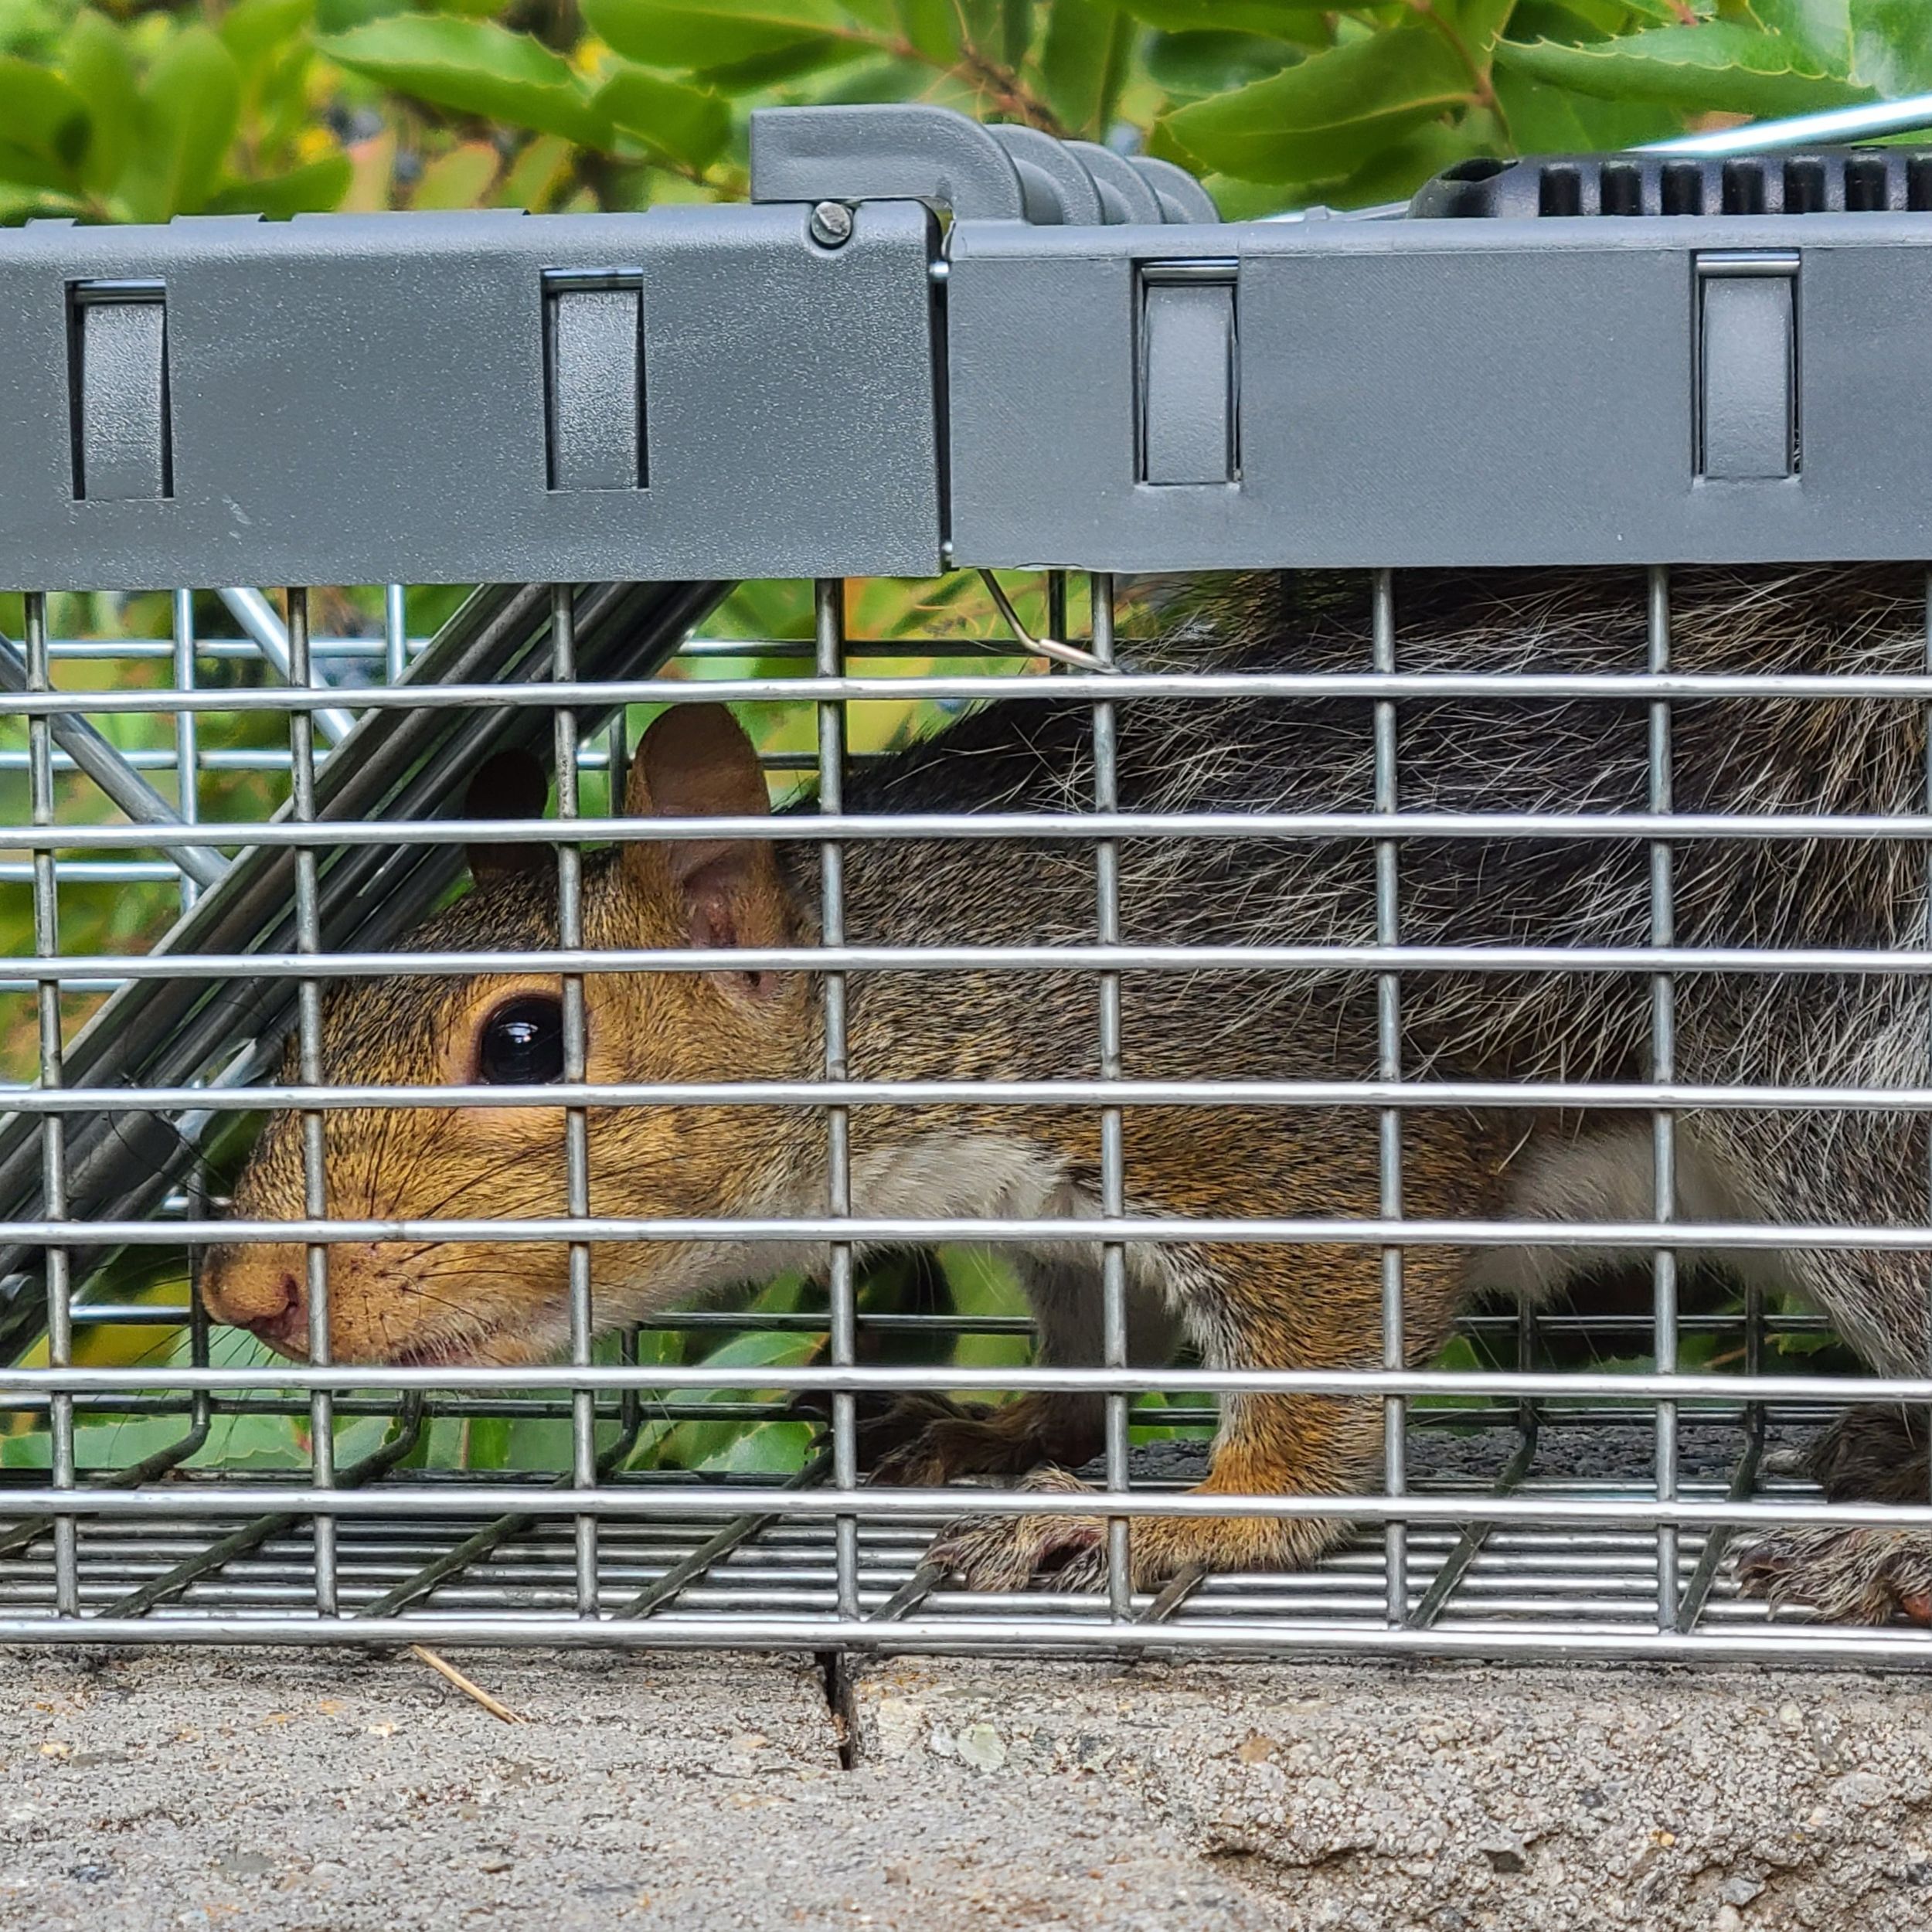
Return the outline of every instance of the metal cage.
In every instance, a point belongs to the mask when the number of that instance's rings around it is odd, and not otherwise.
[[[117,231],[40,223],[0,237],[10,362],[0,534],[22,631],[3,645],[6,1104],[0,1156],[0,1641],[329,1642],[1926,1659],[1932,1631],[1827,1622],[1740,1594],[1726,1556],[1740,1536],[1797,1524],[1932,1536],[1932,1501],[1826,1502],[1797,1447],[1852,1403],[1932,1403],[1932,1361],[1875,1376],[1797,1301],[1751,1286],[1679,1293],[1683,1254],[1932,1248],[1925,1174],[1903,1174],[1883,1226],[1683,1218],[1678,1124],[1708,1110],[1923,1114],[1924,1073],[1812,1087],[1685,1080],[1672,1045],[1682,981],[1837,972],[1923,985],[1925,945],[1726,954],[1679,943],[1673,880],[1699,841],[1925,840],[1932,794],[1861,818],[1679,811],[1672,787],[1678,708],[1832,699],[1932,706],[1932,617],[1916,668],[1713,672],[1674,664],[1672,586],[1681,568],[1925,565],[1932,397],[1917,343],[1932,267],[1932,171],[1901,149],[1781,151],[1776,130],[1685,153],[1464,168],[1394,218],[1223,225],[1179,171],[919,109],[764,114],[753,131],[753,206],[623,216],[229,219]],[[628,816],[621,784],[648,706],[753,706],[763,768],[791,815],[733,832],[806,846],[817,894],[809,944],[598,947],[583,926],[584,850],[706,836],[714,821]],[[1128,1257],[1181,1240],[1366,1250],[1379,1270],[1372,1361],[1294,1366],[1129,1364]],[[566,1359],[533,1366],[329,1361],[332,1249],[515,1238],[568,1256]],[[1121,719],[1248,698],[1359,707],[1372,798],[1362,811],[1149,811],[1121,803]],[[1404,811],[1404,707],[1454,695],[1625,706],[1645,733],[1644,797],[1611,821],[1582,798],[1521,811]],[[1236,1105],[1366,1121],[1378,1162],[1373,1213],[1185,1219],[1140,1209],[1124,1148],[1132,1112]],[[1634,1215],[1424,1219],[1405,1211],[1405,1145],[1417,1115],[1448,1108],[1628,1115],[1648,1136],[1650,1192]],[[1375,998],[1373,1068],[1265,1080],[1135,1076],[1122,985],[1232,971],[1352,973]],[[809,975],[822,1033],[811,1077],[696,1084],[592,1078],[584,1014],[592,980],[727,968]],[[505,1104],[561,1112],[564,1185],[546,1216],[330,1213],[327,1122],[340,1113]],[[328,1077],[324,991],[396,976],[543,975],[563,1001],[562,1088]],[[1636,947],[1420,942],[1405,927],[1405,850],[1514,837],[1621,840],[1642,865],[1647,930]],[[1650,1041],[1641,1080],[1445,1080],[1405,1046],[1405,989],[1429,973],[1594,974],[1639,989]],[[1096,1148],[1090,1193],[1049,1216],[854,1209],[854,1114],[946,1107],[1078,1111]],[[855,1074],[846,994],[860,975],[975,971],[1013,990],[1070,978],[1092,1003],[1087,1074],[940,1080]],[[1122,850],[1200,840],[1315,842],[1359,853],[1374,886],[1372,934],[1257,946],[1223,935],[1126,936]],[[591,1118],[616,1106],[783,1113],[825,1137],[822,1212],[591,1212]],[[1049,854],[1089,882],[1090,926],[1024,944],[889,944],[847,926],[845,859],[896,838]],[[1100,1397],[1107,1422],[1091,1490],[868,1483],[860,1447],[878,1396],[1056,1391]],[[1621,670],[1406,668],[1413,576],[1530,568],[1611,574],[1644,649]],[[1196,670],[1137,655],[1175,574],[1340,573],[1357,585],[1369,648],[1357,665]],[[863,777],[986,703],[1081,713],[1080,780],[1053,811],[870,806]],[[1366,1492],[1192,1492],[1227,1396],[1370,1401],[1382,1443]],[[1446,1352],[1410,1359],[1404,1257],[1525,1244],[1614,1257],[1624,1277],[1565,1306],[1474,1305]],[[740,1243],[787,1285],[604,1331],[590,1284],[597,1243]],[[936,1529],[964,1515],[1106,1520],[1100,1588],[968,1590],[927,1553]],[[556,855],[556,944],[406,951],[473,842]],[[1343,1522],[1349,1536],[1306,1569],[1181,1572],[1137,1590],[1126,1561],[1135,1521],[1219,1513]],[[256,1240],[303,1249],[308,1362],[279,1360],[212,1324],[194,1288],[209,1247]],[[992,1257],[1029,1241],[1079,1243],[1097,1258],[1093,1358],[1031,1365],[1026,1311]],[[302,1209],[250,1225],[223,1194],[263,1114],[300,1136]],[[556,806],[477,817],[471,781],[506,751],[546,766]]]

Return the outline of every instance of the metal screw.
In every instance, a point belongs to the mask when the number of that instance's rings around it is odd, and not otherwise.
[[[828,250],[841,247],[849,240],[853,231],[854,220],[852,209],[839,202],[824,201],[815,205],[809,219],[809,232],[813,240]]]

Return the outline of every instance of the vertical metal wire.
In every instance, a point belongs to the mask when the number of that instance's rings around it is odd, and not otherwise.
[[[574,1366],[590,1365],[594,1335],[590,1246],[586,1241],[572,1241],[568,1260],[571,1359]],[[587,1111],[580,1105],[565,1109],[566,1215],[585,1219],[590,1213]],[[560,706],[554,714],[554,756],[559,818],[566,822],[580,815],[577,730],[575,711]],[[566,951],[582,947],[581,848],[567,836],[557,845],[560,944]],[[584,981],[581,975],[565,975],[561,981],[565,1081],[580,1084],[587,1076],[587,1039]],[[594,1396],[589,1389],[577,1389],[572,1395],[573,1482],[579,1489],[594,1487],[597,1480]],[[577,1599],[580,1615],[594,1617],[598,1609],[598,1519],[587,1513],[574,1519]],[[553,675],[560,683],[575,679],[574,593],[570,585],[553,585],[550,598]]]
[[[197,822],[199,807],[199,750],[196,713],[192,709],[179,711],[175,716],[178,812],[184,824]],[[193,689],[196,673],[196,643],[192,590],[182,588],[173,593],[174,680],[177,690],[187,691]],[[179,877],[179,900],[183,912],[191,909],[200,890],[191,873],[183,866]]]
[[[1926,811],[1932,816],[1932,702],[1921,706]],[[1928,570],[1926,582],[1923,663],[1927,673],[1932,673],[1932,570]],[[1932,951],[1932,842],[1923,847],[1926,872],[1925,944]],[[1926,1298],[1923,1362],[1927,1372],[1932,1373],[1932,1292]],[[1927,1122],[1928,1215],[1932,1216],[1932,1122]],[[1928,1436],[1928,1500],[1932,1500],[1932,1405],[1928,1405],[1925,1418]],[[1932,1077],[1932,1026],[1929,1026],[1927,1042],[1928,1077]],[[1920,1267],[1932,1268],[1932,1255],[1920,1255]],[[1932,977],[1922,982],[1932,998]]]
[[[314,718],[308,709],[294,708],[289,713],[292,818],[300,823],[315,818]],[[331,1358],[327,1243],[311,1242],[306,1248],[308,1349],[311,1361],[325,1365]],[[298,983],[298,1052],[302,1083],[319,1087],[325,1080],[321,1035],[322,984],[318,978],[304,978]],[[329,1211],[326,1168],[325,1114],[307,1109],[301,1116],[305,1216],[312,1220],[325,1218]],[[321,950],[316,851],[303,845],[294,857],[296,947],[299,954],[316,954]],[[313,689],[308,590],[293,586],[287,592],[290,684],[298,689]],[[332,1396],[318,1389],[310,1396],[312,1480],[318,1490],[335,1486]],[[335,1520],[326,1515],[314,1519],[315,1591],[318,1614],[332,1617],[337,1608]]]
[[[1678,1366],[1678,1270],[1675,1250],[1660,1247],[1654,1255],[1654,1355],[1659,1373],[1672,1372]],[[1658,698],[1648,706],[1648,811],[1665,815],[1675,809],[1669,700]],[[1658,1109],[1652,1120],[1654,1214],[1659,1224],[1675,1220],[1677,1196],[1675,1115],[1669,1109]],[[1675,975],[1665,970],[1651,976],[1651,1078],[1662,1084],[1673,1080],[1675,1061]],[[1673,946],[1675,942],[1673,852],[1667,838],[1650,843],[1651,944],[1658,948]],[[1648,572],[1647,621],[1649,672],[1661,675],[1672,668],[1669,572],[1663,566],[1652,566]],[[1674,1526],[1659,1525],[1657,1533],[1658,1628],[1673,1630],[1679,1621],[1681,1601],[1678,1536]],[[1655,1491],[1659,1502],[1675,1500],[1678,1486],[1677,1406],[1674,1402],[1659,1401],[1655,1416]]]
[[[384,586],[384,621],[385,680],[392,687],[401,681],[407,671],[407,646],[406,586],[393,583]]]
[[[1068,589],[1068,573],[1062,569],[1046,573],[1046,636],[1053,639],[1066,642],[1069,613]],[[1049,675],[1065,667],[1060,662],[1049,657],[1046,664]]]
[[[1103,1366],[1121,1369],[1128,1362],[1124,1244],[1109,1241],[1102,1245]],[[1116,706],[1100,699],[1091,706],[1094,810],[1108,814],[1119,810]],[[1100,1109],[1101,1217],[1122,1219],[1125,1209],[1123,1110],[1116,1105]],[[1123,1079],[1121,975],[1111,970],[1097,975],[1098,1077],[1108,1082]],[[1104,947],[1121,944],[1119,849],[1117,840],[1101,839],[1095,845],[1097,943]],[[1129,1479],[1129,1400],[1124,1393],[1106,1396],[1106,1483],[1111,1490],[1124,1491]],[[1124,1621],[1130,1613],[1132,1582],[1128,1522],[1114,1516],[1108,1521],[1108,1583],[1111,1616]],[[1112,667],[1115,652],[1114,581],[1110,574],[1097,573],[1090,578],[1091,650],[1102,667]]]
[[[1406,1365],[1403,1254],[1400,1244],[1389,1243],[1380,1250],[1382,1354],[1384,1367],[1398,1370]],[[1400,1107],[1381,1109],[1378,1123],[1379,1214],[1386,1221],[1400,1220],[1404,1204],[1403,1122]],[[1373,713],[1374,811],[1391,816],[1399,809],[1396,705],[1386,699],[1376,700]],[[1377,975],[1377,1055],[1379,1080],[1396,1083],[1402,1077],[1400,978],[1398,970]],[[1374,850],[1377,944],[1393,947],[1400,944],[1399,841],[1378,839]],[[1372,577],[1372,657],[1375,672],[1393,674],[1397,667],[1393,573],[1380,570]],[[1400,1627],[1408,1614],[1408,1590],[1406,1525],[1392,1519],[1385,1528],[1386,1616],[1390,1628]],[[1391,1498],[1406,1494],[1406,1400],[1395,1396],[1384,1400],[1384,1486]]]
[[[49,1362],[54,1369],[70,1366],[73,1359],[70,1256],[66,1248],[55,1247],[46,1252]],[[60,982],[56,970],[36,982],[39,1083],[51,1090],[64,1084]],[[58,878],[53,852],[36,849],[32,861],[35,951],[42,961],[56,961],[60,951]],[[35,715],[29,721],[31,816],[35,826],[50,825],[56,819],[51,719]],[[47,1114],[40,1124],[45,1216],[49,1221],[63,1220],[68,1214],[65,1124],[58,1115]],[[50,1474],[56,1490],[73,1488],[77,1478],[73,1396],[56,1393],[49,1400]],[[56,1614],[70,1617],[79,1614],[77,1533],[75,1518],[55,1519]],[[24,600],[29,690],[40,693],[52,690],[45,593],[29,593]]]
[[[189,708],[175,714],[178,810],[183,823],[197,823],[199,803],[199,755],[197,713]],[[192,690],[197,669],[192,590],[183,587],[173,592],[172,627],[174,678],[177,690]],[[208,1366],[210,1323],[199,1290],[199,1251],[191,1248],[187,1257],[189,1292],[189,1338],[190,1361],[196,1367]],[[201,1218],[209,1209],[204,1172],[197,1162],[185,1184],[190,1218]],[[205,1434],[211,1420],[212,1400],[208,1391],[197,1390],[190,1400],[190,1434]],[[184,913],[193,906],[201,888],[185,866],[179,874],[179,903]]]
[[[835,1366],[850,1366],[856,1357],[856,1316],[852,1249],[849,1243],[831,1244],[828,1279],[830,1359]],[[842,810],[846,722],[843,700],[821,700],[817,704],[819,811],[835,814]],[[815,583],[815,630],[818,674],[829,679],[842,675],[845,662],[846,615],[843,580],[821,579]],[[835,1105],[827,1108],[827,1210],[834,1219],[850,1216],[852,1209],[849,1109]],[[822,975],[825,1077],[840,1083],[849,1078],[845,975],[834,971]],[[842,844],[825,840],[820,845],[821,926],[823,943],[832,947],[845,944]],[[833,1486],[842,1491],[856,1490],[858,1479],[855,1401],[850,1393],[835,1393],[832,1401]],[[855,1617],[859,1609],[857,1519],[842,1514],[835,1519],[836,1598],[840,1616]]]

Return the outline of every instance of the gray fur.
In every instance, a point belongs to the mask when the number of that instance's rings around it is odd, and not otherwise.
[[[1864,699],[1678,702],[1671,730],[1679,811],[1922,815],[1927,802],[1923,711],[1915,702]],[[1405,811],[1638,811],[1647,804],[1647,705],[1634,702],[1450,698],[1400,706],[1400,804]],[[1369,703],[1251,700],[1120,705],[1120,804],[1145,811],[1368,810],[1373,799]],[[1921,981],[1865,975],[1682,975],[1677,982],[1675,1073],[1685,1083],[1917,1084],[1932,1065],[1932,1016]],[[1927,938],[1926,847],[1900,841],[1685,842],[1675,848],[1675,937],[1685,947],[1918,947]],[[1410,944],[1644,946],[1651,940],[1648,842],[1406,841],[1400,859],[1401,937]],[[1610,1081],[1651,1073],[1650,988],[1645,975],[1456,975],[1409,972],[1402,990],[1405,1070],[1413,1077]],[[1123,1032],[1129,1076],[1368,1077],[1375,1071],[1371,987],[1362,975],[1203,973],[1127,976]],[[1123,936],[1129,943],[1373,941],[1372,859],[1367,843],[1188,840],[1128,842],[1121,849]],[[1914,672],[1927,662],[1924,582],[1903,571],[1681,572],[1673,584],[1672,665],[1681,671]],[[1094,934],[1093,861],[1082,846],[936,842],[855,844],[847,853],[847,934],[856,943],[1080,943]],[[1398,662],[1403,671],[1639,672],[1646,665],[1645,585],[1637,573],[1399,580]],[[1073,1077],[1097,1070],[1091,978],[932,975],[857,978],[850,1026],[855,1074],[906,1078],[1000,1065]],[[1699,1161],[1723,1173],[1741,1207],[1766,1219],[1917,1223],[1928,1211],[1924,1127],[1903,1114],[1713,1114],[1680,1123]],[[1088,708],[1033,704],[988,709],[849,788],[852,811],[1083,809],[1093,798]],[[1157,640],[1125,647],[1136,664],[1362,672],[1370,665],[1367,608],[1359,584],[1244,580]],[[1790,1271],[1879,1368],[1910,1372],[1927,1359],[1924,1258],[1875,1253],[1789,1257]],[[809,903],[816,879],[801,855],[795,889]]]
[[[1686,812],[1923,815],[1927,798],[1925,707],[1907,699],[1676,701],[1670,731],[1675,808]],[[1364,699],[1119,701],[1118,801],[1131,812],[1369,811],[1375,802],[1372,705]],[[1648,808],[1649,706],[1637,700],[1440,697],[1399,705],[1400,806],[1405,812],[1628,812]],[[1932,1050],[1926,981],[1895,976],[1685,974],[1675,986],[1675,1077],[1688,1083],[1919,1084]],[[1917,947],[1927,939],[1927,847],[1901,839],[1679,842],[1673,849],[1675,940],[1685,947]],[[1376,1071],[1375,988],[1369,975],[1342,971],[1128,973],[1121,989],[1124,1070],[1140,1078],[1369,1078]],[[1401,938],[1411,944],[1643,947],[1655,936],[1648,840],[1404,840],[1399,863]],[[1905,1113],[1715,1113],[1681,1120],[1685,1213],[1769,1221],[1917,1225],[1928,1216],[1928,1139],[1923,1121]],[[1372,944],[1376,917],[1370,841],[1135,839],[1121,845],[1122,937],[1130,944]],[[1406,973],[1401,994],[1403,1071],[1410,1078],[1643,1080],[1654,1070],[1648,975]],[[1099,1073],[1096,977],[937,971],[849,976],[849,1068],[858,1079],[1081,1077]],[[1680,672],[1918,672],[1927,662],[1925,580],[1898,570],[1697,570],[1673,580],[1671,662]],[[1095,935],[1095,863],[1083,842],[863,840],[845,851],[845,934],[856,944],[1083,944]],[[1373,1210],[1377,1149],[1369,1111],[1249,1109],[1129,1122],[1126,1193],[1133,1213],[1342,1215]],[[1646,586],[1641,573],[1421,575],[1397,582],[1398,665],[1405,672],[1639,672],[1647,666]],[[1090,1202],[1098,1196],[1098,1128],[1059,1111],[857,1109],[851,1125],[857,1212],[889,1202],[988,1212],[1019,1198]],[[1416,1168],[1470,1212],[1644,1218],[1645,1122],[1556,1118],[1544,1110],[1481,1123],[1417,1109],[1406,1122]],[[854,780],[845,801],[853,812],[1085,811],[1094,801],[1090,706],[1070,699],[990,706]],[[1366,583],[1301,577],[1162,587],[1158,634],[1123,642],[1123,661],[1144,667],[1363,672],[1372,664]],[[1877,1369],[1910,1373],[1927,1362],[1927,1257],[1875,1251],[1777,1257],[1770,1277],[1802,1288]],[[1235,1309],[1226,1254],[1179,1245],[1129,1257],[1136,1287],[1164,1294],[1211,1361],[1252,1357],[1255,1315]],[[712,1212],[808,1212],[825,1199],[823,1126],[801,1111],[766,1114],[757,1198],[710,1203]],[[431,924],[417,944],[548,942],[555,917],[528,882],[496,883]],[[1283,1350],[1302,1347],[1296,1324],[1353,1263],[1266,1262]],[[420,979],[336,995],[327,1030],[339,1044],[437,998]],[[1094,1261],[1062,1247],[1033,1269],[1061,1340],[1091,1333],[1068,1284]],[[779,862],[806,939],[817,929],[818,855],[806,812]],[[621,944],[607,859],[585,866],[585,927],[592,944]],[[1546,1250],[1489,1278],[1546,1287],[1570,1262]],[[1334,1481],[1359,1478],[1379,1425],[1369,1420],[1337,1456]],[[1456,1164],[1481,1150],[1495,1199],[1458,1194]],[[1379,1359],[1376,1337],[1349,1330],[1347,1359]],[[823,1064],[815,1011],[798,1066]],[[394,1040],[384,1026],[380,1072],[396,1077]],[[352,1070],[357,1049],[342,1043],[330,1071]],[[1888,1545],[1890,1573],[1920,1575]]]

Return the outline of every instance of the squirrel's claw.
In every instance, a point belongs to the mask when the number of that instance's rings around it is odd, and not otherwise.
[[[1104,1588],[1107,1577],[1107,1521],[1103,1516],[987,1514],[960,1518],[941,1529],[925,1560],[947,1566],[965,1588],[1015,1591],[1027,1588],[1082,1593]],[[1300,1570],[1315,1562],[1345,1534],[1345,1526],[1333,1519],[1215,1516],[1135,1516],[1128,1525],[1131,1589],[1138,1592],[1155,1590],[1178,1576],[1269,1570]],[[1063,1468],[1049,1465],[1032,1470],[1017,1485],[1020,1489],[1098,1493]]]
[[[958,1518],[943,1529],[927,1553],[926,1562],[944,1566],[968,1590],[1012,1592],[1036,1587],[1085,1590],[1098,1587],[1104,1573],[1106,1524],[1104,1519],[1075,1515],[988,1514]],[[1046,1467],[1030,1471],[1015,1486],[1021,1490],[1088,1492],[1091,1487],[1061,1468]]]
[[[1823,1621],[1883,1625],[1901,1616],[1914,1623],[1932,1625],[1932,1531],[1861,1526],[1854,1527],[1815,1526],[1777,1530],[1741,1548],[1735,1560],[1735,1573],[1740,1594],[1764,1599],[1775,1609],[1794,1604],[1810,1607]]]

